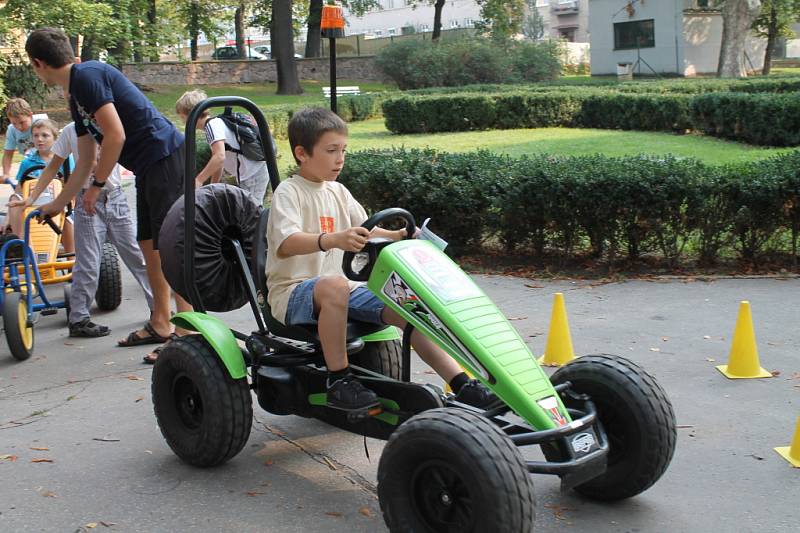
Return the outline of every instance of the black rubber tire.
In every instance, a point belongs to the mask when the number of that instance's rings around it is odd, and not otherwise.
[[[71,283],[65,283],[63,288],[63,292],[65,305],[65,312],[68,325],[69,323],[69,318],[71,310],[70,300],[71,296],[71,287],[72,287]]]
[[[21,325],[20,321],[24,320],[27,321],[27,304],[25,299],[20,292],[9,292],[4,295],[3,310],[3,321],[7,342],[11,355],[16,359],[20,361],[27,360],[32,355],[34,347],[34,330],[33,326]],[[24,340],[26,335],[29,335],[29,341]],[[22,328],[26,329],[24,336]]]
[[[404,423],[393,433],[384,449],[378,468],[378,495],[385,522],[391,532],[461,533],[494,531],[508,533],[531,532],[534,525],[535,503],[533,481],[518,449],[507,436],[486,418],[465,410],[442,408],[423,412]],[[451,501],[448,506],[441,502],[445,492]],[[434,515],[451,513],[448,518]]]
[[[673,408],[665,392],[652,375],[628,359],[610,355],[587,355],[573,361],[556,371],[550,379],[554,385],[570,381],[574,392],[588,395],[597,407],[599,418],[609,438],[608,470],[602,475],[574,488],[578,493],[593,499],[603,501],[619,500],[637,495],[652,486],[663,474],[671,461],[676,446],[676,429]],[[548,460],[553,460],[552,449],[541,446]],[[580,407],[580,403],[566,399],[564,403],[569,407]]]
[[[116,249],[113,244],[106,242],[103,245],[99,276],[99,281],[97,290],[95,296],[95,301],[99,309],[106,311],[114,310],[121,304],[122,298],[122,279],[120,265],[120,260]]]
[[[190,335],[175,339],[166,344],[159,354],[153,369],[151,390],[156,418],[162,434],[175,454],[185,462],[195,466],[208,467],[220,464],[235,456],[245,446],[250,434],[253,416],[250,390],[246,377],[235,380],[231,378],[220,358],[201,335]]]
[[[363,349],[350,357],[350,363],[367,369],[397,380],[401,380],[402,350],[402,345],[399,339],[387,341],[378,341],[366,342]]]

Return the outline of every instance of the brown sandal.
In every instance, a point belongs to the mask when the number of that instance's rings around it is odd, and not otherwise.
[[[168,341],[170,337],[164,337],[160,336],[149,321],[142,328],[149,334],[146,336],[139,336],[139,330],[131,332],[126,339],[117,342],[119,347],[128,347],[152,344],[162,344]]]
[[[181,337],[172,332],[169,339],[163,344],[157,347],[151,352],[142,357],[145,364],[155,364],[158,357],[163,348],[172,340],[176,339]]]

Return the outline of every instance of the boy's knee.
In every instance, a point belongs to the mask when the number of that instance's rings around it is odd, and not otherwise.
[[[314,290],[314,296],[321,306],[333,306],[346,307],[350,294],[349,285],[346,279],[336,276],[324,276],[319,279],[315,285]]]

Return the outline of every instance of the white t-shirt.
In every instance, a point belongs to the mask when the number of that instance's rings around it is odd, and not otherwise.
[[[79,155],[78,148],[78,139],[75,128],[74,122],[70,122],[62,130],[55,142],[52,148],[52,152],[59,157],[66,159],[71,153],[77,165]],[[111,192],[120,186],[121,180],[120,167],[117,163],[113,169],[107,180],[104,190]],[[94,174],[92,173],[83,186],[83,189],[87,189],[91,184]],[[97,152],[99,161],[100,152],[99,149]]]
[[[226,150],[225,161],[223,167],[225,172],[238,179],[239,183],[245,182],[251,179],[263,176],[267,173],[266,166],[266,162],[247,159],[244,155]],[[232,149],[239,150],[240,146],[233,131],[228,127],[222,119],[215,117],[208,120],[205,126],[205,132],[208,144],[211,145],[221,141],[228,144]]]
[[[329,275],[344,276],[342,269],[343,253],[342,249],[329,249],[325,252],[320,252],[283,258],[277,257],[277,250],[287,237],[299,232],[318,234],[322,232],[331,233],[361,225],[367,218],[365,210],[353,197],[343,184],[336,182],[312,182],[298,175],[294,175],[280,184],[273,195],[267,228],[268,249],[267,268],[268,299],[274,318],[284,323],[291,291],[301,282],[318,276]],[[349,281],[351,291],[364,283]]]

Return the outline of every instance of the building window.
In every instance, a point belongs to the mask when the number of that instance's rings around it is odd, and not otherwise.
[[[655,47],[654,28],[654,19],[619,23],[614,23],[614,50],[645,48]]]
[[[375,36],[378,37],[382,37],[383,33],[382,30],[376,30],[375,32]]]
[[[429,25],[427,24],[423,24],[420,26],[420,30],[423,32],[425,32],[429,31]]]
[[[576,28],[564,28],[559,30],[559,38],[564,40],[568,42],[575,42],[576,38]]]
[[[473,19],[469,18],[465,18],[464,23],[464,27],[470,28],[474,26],[474,22]]]
[[[393,36],[396,35],[396,28],[389,28],[387,29],[387,33],[389,36]]]
[[[459,24],[457,20],[451,20],[450,23],[450,27],[453,28],[458,28],[459,26]]]

